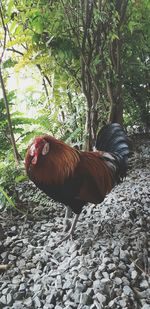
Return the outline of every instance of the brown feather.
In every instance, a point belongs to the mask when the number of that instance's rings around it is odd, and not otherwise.
[[[77,172],[82,175],[86,175],[85,179],[82,186],[81,185],[79,196],[80,199],[88,202],[97,203],[102,201],[106,195],[108,193],[111,191],[113,184],[112,177],[112,173],[103,159],[103,152],[98,151],[100,152],[81,152],[80,161],[79,166],[78,164]]]
[[[50,149],[49,153],[45,156],[40,155],[39,158],[38,163],[35,167],[31,163],[31,157],[28,149],[25,162],[25,166],[28,173],[33,175],[34,179],[43,183],[48,184],[60,184],[64,183],[65,179],[69,177],[73,174],[76,167],[79,161],[79,156],[78,151],[62,142],[63,141],[56,140],[55,138],[45,135],[47,136],[43,136],[43,139],[47,141],[50,145]],[[35,142],[33,141],[32,145]]]

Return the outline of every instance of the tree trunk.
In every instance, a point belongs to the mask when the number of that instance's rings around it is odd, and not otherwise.
[[[93,78],[90,68],[91,57],[90,56],[86,63],[84,55],[82,53],[81,62],[81,75],[82,89],[84,94],[86,98],[87,113],[86,114],[85,134],[85,138],[84,149],[88,151],[88,150],[92,150],[95,144],[97,128],[97,104],[99,99],[99,95],[98,91],[97,86],[94,79]]]
[[[13,149],[14,156],[17,166],[19,163],[20,156],[17,149],[15,140],[13,132],[11,118],[10,114],[8,101],[7,98],[6,91],[4,83],[1,68],[0,70],[0,81],[2,89],[4,101],[7,115],[8,125],[10,134],[11,142]]]
[[[88,107],[86,114],[85,130],[84,139],[84,147],[83,147],[85,151],[89,151],[92,147],[91,142],[92,138],[91,137],[91,111]]]
[[[87,110],[86,116],[85,131],[85,139],[84,150],[89,151],[87,150],[92,150],[94,145],[95,145],[96,136],[98,124],[97,121],[97,111],[95,105],[92,100],[92,107],[89,107]]]
[[[122,26],[124,23],[126,17],[126,13],[128,2],[128,0],[123,0],[125,1],[116,1],[116,11],[118,12],[119,20],[117,25],[117,29],[116,34],[117,34],[117,38],[113,40],[110,44],[110,56],[112,67],[110,72],[109,81],[108,80],[106,81],[107,85],[107,92],[110,103],[110,111],[108,119],[108,123],[109,122],[113,123],[116,122],[122,125],[123,123],[123,108],[122,87],[122,78],[121,80],[122,73],[121,52],[123,39],[122,41]]]
[[[108,123],[118,123],[122,125],[123,123],[123,105],[122,96],[121,89],[122,91],[121,84],[120,80],[115,88],[110,82],[106,81],[107,85],[107,92],[110,103],[110,112],[108,118]]]
[[[122,125],[123,123],[123,105],[121,101],[118,105],[118,103],[116,104],[111,104],[110,113],[108,118],[108,122],[111,123],[118,123]]]

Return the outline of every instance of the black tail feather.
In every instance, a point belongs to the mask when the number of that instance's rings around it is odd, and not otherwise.
[[[99,151],[100,150],[108,152],[117,152],[122,153],[122,149],[120,148],[125,148],[129,153],[128,143],[128,139],[126,134],[122,127],[117,123],[112,123],[114,124],[109,124],[103,127],[98,134],[96,142],[96,147]]]
[[[103,127],[98,134],[96,142],[96,149],[99,150],[111,153],[114,157],[115,158],[116,166],[118,167],[119,177],[120,178],[122,178],[126,176],[127,167],[128,163],[127,164],[129,153],[129,145],[128,138],[125,132],[121,126],[121,125],[117,123],[112,123],[114,124],[109,124]]]

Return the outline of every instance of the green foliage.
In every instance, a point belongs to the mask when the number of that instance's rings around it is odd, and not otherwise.
[[[11,206],[15,207],[15,202],[12,201],[16,200],[17,202],[17,197],[16,184],[25,180],[26,178],[26,176],[23,170],[23,167],[16,167],[16,166],[12,160],[10,161],[6,161],[0,162],[0,172],[1,176],[0,181],[0,197],[1,207],[4,206]]]
[[[5,155],[5,153],[10,147],[9,139],[7,138],[8,134],[8,126],[6,114],[4,103],[2,99],[0,101],[0,146],[1,144],[0,151],[0,157]]]
[[[3,204],[4,203],[4,199],[5,199],[8,203],[9,205],[15,208],[16,208],[16,207],[13,201],[12,200],[4,190],[0,187],[0,202]],[[5,198],[3,199],[2,196],[3,197]]]
[[[123,95],[124,93],[125,111],[125,121],[131,125],[134,123],[138,123],[143,124],[148,127],[150,123],[150,118],[149,107],[150,103],[149,98],[150,93],[149,89],[150,71],[150,60],[149,56],[150,44],[150,5],[147,0],[143,0],[139,2],[137,2],[133,7],[132,2],[129,2],[129,9],[130,18],[127,23],[125,29],[126,42],[124,45],[123,54],[122,56],[124,60],[123,63],[123,76],[124,88]]]
[[[13,67],[16,65],[17,61],[13,60],[12,58],[8,58],[4,63],[3,61],[3,68],[5,69]]]

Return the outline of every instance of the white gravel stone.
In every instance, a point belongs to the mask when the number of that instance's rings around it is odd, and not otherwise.
[[[147,289],[149,286],[149,284],[147,280],[142,280],[144,281],[140,282],[140,287],[144,289]]]
[[[150,304],[145,304],[140,308],[143,309],[150,309]]]
[[[104,305],[105,301],[106,303],[106,296],[100,293],[98,293],[93,297],[98,300],[98,301],[101,306]]]
[[[124,294],[128,296],[132,294],[133,293],[131,288],[129,286],[125,285],[123,288],[123,290]]]
[[[114,281],[116,285],[121,285],[122,283],[122,279],[118,277],[116,277],[115,276]]]
[[[6,295],[3,295],[0,299],[0,303],[4,305],[8,304],[7,303],[7,300]]]
[[[136,270],[133,270],[131,273],[131,277],[132,279],[136,279],[136,278],[138,274]]]
[[[33,302],[31,297],[27,297],[29,298],[25,299],[24,303],[28,308],[32,308],[32,306]]]

